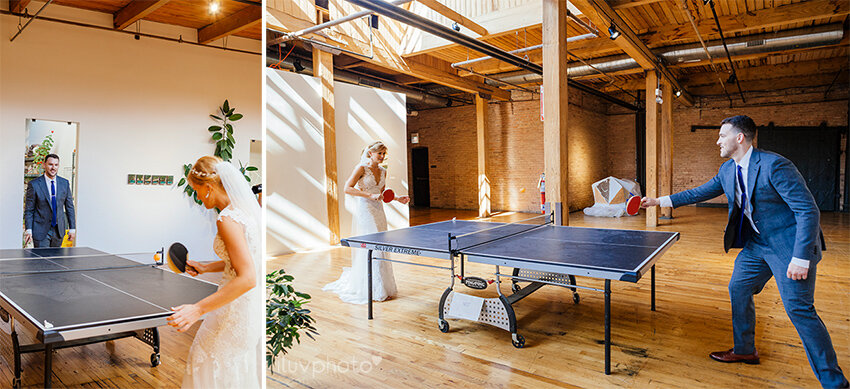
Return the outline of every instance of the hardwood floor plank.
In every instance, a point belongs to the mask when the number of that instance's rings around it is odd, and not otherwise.
[[[818,387],[800,340],[783,307],[774,280],[755,299],[757,312],[756,339],[761,365],[723,364],[711,361],[707,353],[732,347],[731,314],[727,287],[737,252],[723,253],[722,236],[726,221],[726,209],[687,207],[678,209],[673,223],[646,229],[643,216],[614,219],[585,217],[581,212],[570,214],[571,226],[679,231],[682,238],[657,262],[657,312],[651,312],[649,276],[637,283],[612,282],[612,376],[603,375],[603,294],[580,290],[581,302],[574,305],[570,291],[546,286],[516,305],[519,333],[525,335],[527,346],[518,350],[511,345],[509,332],[490,326],[461,320],[449,320],[451,331],[445,334],[436,329],[439,297],[450,281],[447,271],[392,264],[399,291],[397,298],[375,304],[375,320],[366,320],[366,306],[342,303],[335,294],[321,291],[322,286],[338,278],[344,267],[350,266],[351,250],[341,247],[280,257],[268,262],[268,271],[284,268],[295,277],[296,289],[314,296],[310,306],[320,334],[315,342],[306,338],[286,355],[266,381],[269,388],[374,387],[378,386],[443,387],[452,386],[515,387]],[[850,275],[850,216],[842,213],[824,213],[821,220],[828,248],[819,264],[815,304],[832,337],[840,365],[850,370],[850,294],[846,293]],[[477,217],[476,211],[411,209],[411,225],[451,219],[469,219]],[[467,263],[466,273],[492,279],[493,267]],[[493,216],[495,221],[521,220],[532,215],[507,212]],[[482,292],[455,285],[464,293],[494,298],[495,284]],[[601,288],[603,281],[578,277],[579,285]],[[435,258],[401,257],[414,262],[435,264]],[[509,283],[504,283],[502,292],[509,293]]]

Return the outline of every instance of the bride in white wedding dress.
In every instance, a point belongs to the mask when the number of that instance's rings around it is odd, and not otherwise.
[[[355,202],[353,226],[353,235],[361,235],[387,230],[387,222],[383,207],[382,194],[386,185],[386,169],[380,166],[386,155],[387,147],[379,140],[366,147],[361,155],[360,161],[345,184],[345,193],[353,197]],[[354,249],[351,267],[344,268],[342,274],[338,280],[326,285],[322,290],[337,293],[344,302],[356,304],[366,304],[368,300],[367,249]],[[373,261],[373,301],[382,301],[395,296],[397,291],[392,269],[391,263],[386,261]],[[409,196],[399,196],[395,200],[405,205],[410,201]]]
[[[208,272],[224,272],[217,291],[199,302],[172,308],[175,312],[169,319],[169,324],[182,332],[188,330],[202,315],[207,314],[195,336],[189,353],[182,388],[261,388],[262,358],[264,348],[262,299],[261,250],[261,209],[242,173],[230,163],[216,157],[204,156],[196,162],[187,177],[189,183],[207,209],[221,209],[217,219],[217,232],[213,244],[214,251],[223,260],[209,263],[187,262],[197,271],[187,268],[187,273],[193,276]]]

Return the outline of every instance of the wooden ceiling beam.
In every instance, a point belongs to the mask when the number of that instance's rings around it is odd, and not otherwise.
[[[254,26],[262,22],[262,7],[253,5],[249,5],[235,14],[226,17],[216,22],[202,28],[198,30],[198,43],[205,44]]]
[[[22,13],[30,2],[30,0],[10,0],[9,3],[9,8],[10,12],[15,13]]]
[[[426,82],[431,82],[450,87],[469,93],[475,94],[480,93],[491,96],[492,99],[507,101],[511,98],[511,92],[472,79],[459,76],[450,66],[447,62],[432,57],[404,58],[393,50],[389,50],[382,43],[377,43],[372,46],[367,42],[363,42],[348,35],[342,35],[337,38],[346,43],[340,46],[352,51],[362,53],[372,53],[371,58],[365,56],[357,57],[365,62],[361,66],[369,66],[376,70],[386,73],[399,73],[414,77]],[[428,64],[424,63],[422,59],[428,59]]]
[[[843,57],[823,60],[818,60],[795,62],[773,65],[746,67],[738,67],[736,73],[743,86],[746,81],[750,83],[779,78],[787,78],[798,77],[803,78],[826,75],[833,77],[847,66],[847,59]],[[719,87],[717,79],[717,75],[712,71],[685,75],[681,77],[682,84],[690,90],[694,88]],[[644,80],[640,79],[618,80],[615,85],[604,87],[601,91],[610,92],[620,91],[617,87],[627,90],[640,90],[644,88]],[[725,80],[729,75],[721,71],[720,77]],[[744,92],[748,91],[745,86]]]
[[[686,106],[693,105],[693,100],[670,71],[655,55],[605,0],[571,0],[572,4],[576,7],[596,25],[602,30],[613,23],[622,35],[613,41],[617,45],[640,65],[643,70],[657,70],[659,78],[664,79],[672,85],[674,90],[682,91],[680,98]]]
[[[825,87],[830,85],[834,80],[836,84],[847,84],[850,80],[848,77],[848,72],[842,72],[836,80],[836,74],[821,74],[805,76],[797,76],[757,80],[739,80],[744,93],[776,91],[793,88],[810,88]],[[725,94],[719,85],[709,85],[707,86],[699,86],[692,88],[692,93],[703,96],[716,95],[720,95]],[[733,85],[726,85],[733,98],[737,97],[737,87]]]
[[[122,30],[139,20],[143,18],[170,1],[168,0],[134,0],[136,1],[131,1],[125,6],[113,14],[113,25],[116,30]]]
[[[846,0],[813,0],[798,3],[733,15],[719,16],[718,19],[723,29],[724,35],[728,37],[737,32],[761,29],[806,22],[819,19],[846,15],[850,14],[850,3]],[[657,29],[648,31],[639,37],[649,46],[669,45],[683,41],[692,41],[698,38],[689,22],[684,24],[663,26]],[[705,40],[709,40],[711,36],[718,37],[719,33],[713,18],[707,18],[697,21],[697,26],[700,36]]]
[[[609,4],[616,10],[635,7],[667,1],[665,0],[609,0]]]
[[[481,36],[485,36],[489,34],[487,29],[458,13],[447,6],[444,5],[436,0],[418,0],[418,2],[462,26],[467,28]]]

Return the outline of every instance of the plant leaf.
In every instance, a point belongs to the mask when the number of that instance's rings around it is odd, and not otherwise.
[[[221,126],[213,125],[208,128],[208,131],[212,132],[215,131],[219,131],[223,128]]]
[[[220,121],[223,120],[221,117],[214,115],[210,115],[211,118],[215,119]]]
[[[248,171],[258,171],[258,168],[253,166],[249,166],[245,169]]]
[[[212,138],[217,141],[222,139],[223,136],[222,133],[217,132],[212,134]]]
[[[181,178],[179,182],[178,183],[178,187],[181,186],[183,186],[186,182],[186,178]]]
[[[228,100],[225,100],[222,107],[224,112],[230,111],[230,108]]]
[[[229,117],[229,120],[232,121],[236,121],[241,119],[242,117],[243,119],[243,115],[241,114],[236,113]]]

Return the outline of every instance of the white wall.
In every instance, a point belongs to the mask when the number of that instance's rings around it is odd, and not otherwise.
[[[186,243],[197,260],[213,259],[212,242],[215,232],[214,215],[191,202],[178,189],[165,186],[127,186],[126,178],[129,173],[175,175],[175,183],[182,175],[182,165],[214,151],[206,128],[212,124],[208,116],[226,99],[246,117],[235,123],[237,146],[233,157],[247,163],[251,138],[261,139],[261,57],[146,38],[136,41],[129,35],[37,20],[12,43],[8,38],[15,34],[18,18],[4,15],[0,19],[0,164],[0,248],[20,247],[23,182],[23,150],[26,118],[46,118],[79,123],[77,220],[78,244],[115,252],[151,251],[177,240]],[[108,25],[112,19],[103,14],[50,6],[45,11],[46,15],[73,14],[76,18]],[[143,27],[163,34],[193,36],[195,30],[145,23]],[[251,42],[260,51],[260,42],[230,38],[229,47],[244,46]]]
[[[266,68],[266,153],[267,163],[266,185],[264,189],[264,202],[266,206],[267,234],[266,252],[271,255],[279,255],[328,245],[329,239],[327,208],[324,192],[325,184],[322,118],[322,105],[319,93],[319,80],[312,77]]]
[[[387,180],[386,187],[392,189],[398,195],[407,195],[409,189],[407,178],[408,167],[406,143],[406,96],[400,93],[336,82],[334,85],[336,113],[335,117],[337,144],[338,187],[343,188],[354,168],[359,162],[362,151],[366,146],[377,140],[382,141],[388,148],[386,163],[387,167]],[[395,229],[409,226],[409,207],[394,201],[384,206],[389,229]],[[352,226],[354,203],[352,196],[341,194],[340,211],[340,233],[342,237],[352,236]]]
[[[266,97],[267,101],[267,185],[264,189],[267,209],[267,253],[272,256],[294,252],[327,247],[329,236],[325,185],[322,110],[318,79],[285,71],[267,69]],[[335,113],[338,183],[341,189],[358,162],[362,148],[377,139],[384,141],[389,148],[388,187],[400,194],[407,194],[406,121],[405,96],[401,94],[335,82]],[[385,207],[390,229],[409,226],[408,208],[395,202]],[[352,216],[352,204],[340,190],[340,217],[341,237],[351,236]]]

